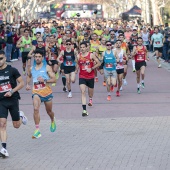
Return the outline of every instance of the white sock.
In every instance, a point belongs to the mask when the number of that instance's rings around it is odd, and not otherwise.
[[[137,84],[137,88],[140,88],[140,84]]]
[[[108,92],[108,96],[112,95],[110,94],[112,93]]]
[[[135,68],[135,60],[132,60],[132,66],[134,70]]]
[[[144,83],[144,80],[140,81],[143,83]]]

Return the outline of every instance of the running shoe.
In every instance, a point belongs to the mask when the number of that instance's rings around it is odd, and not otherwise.
[[[89,99],[89,103],[88,106],[92,106],[92,99]]]
[[[108,101],[112,100],[111,99],[111,95],[108,95],[107,98]]]
[[[56,120],[54,116],[54,120],[55,121],[51,122],[50,130],[51,132],[55,132],[56,130]]]
[[[120,90],[121,92],[123,89],[121,85]]]
[[[4,157],[9,157],[9,155],[8,151],[4,148],[2,148],[0,152],[0,157],[6,158]]]
[[[160,63],[158,66],[158,68],[161,68],[162,67]]]
[[[22,119],[22,122],[25,126],[27,124],[28,120],[26,116],[25,116],[23,111],[19,111],[21,119]]]
[[[120,96],[120,92],[118,90],[116,93],[117,98],[118,97]]]
[[[103,82],[103,86],[106,86],[106,82],[104,80]]]
[[[95,82],[98,82],[98,77],[95,77]]]
[[[133,68],[133,72],[136,72],[135,68],[134,70]]]
[[[32,137],[34,140],[36,138],[37,139],[41,137],[41,134],[39,130],[37,128],[34,132],[33,136]]]
[[[143,83],[141,83],[142,88],[144,89],[145,88],[145,84]]]
[[[56,83],[55,83],[50,84],[54,87],[55,85],[56,87]]]
[[[72,98],[72,93],[70,92],[69,91],[68,98]]]
[[[127,83],[126,79],[123,79],[123,85],[126,86],[127,84]]]
[[[113,92],[114,90],[114,86],[110,86],[110,91]]]
[[[82,115],[83,117],[88,116],[88,112],[85,110],[83,110]]]
[[[140,88],[137,88],[137,93],[140,94],[141,93]]]
[[[23,71],[23,75],[26,76],[26,71]]]
[[[67,90],[65,86],[63,88],[64,93],[65,92],[67,92]]]

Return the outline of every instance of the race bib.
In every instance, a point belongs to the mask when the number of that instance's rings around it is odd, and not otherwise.
[[[74,64],[72,60],[72,57],[70,56],[66,56],[66,59],[65,66],[74,66]]]
[[[156,41],[155,44],[160,44],[160,41]]]
[[[107,68],[113,68],[113,64],[112,63],[108,63],[104,66]]]
[[[44,88],[45,88],[46,85],[44,84],[46,83],[40,82],[36,83],[34,83],[34,89],[36,90],[40,90]]]
[[[26,44],[25,47],[26,48],[30,48],[30,45]]]
[[[4,85],[0,85],[0,93],[2,93],[12,90],[12,87],[10,83]]]
[[[71,61],[66,61],[66,66],[73,66],[73,62]]]
[[[137,58],[138,61],[143,61],[144,59],[144,55],[138,55]]]
[[[116,67],[116,69],[120,69],[124,68],[123,63],[118,63]]]
[[[52,54],[51,59],[52,60],[56,60],[57,58],[58,57],[54,54]]]

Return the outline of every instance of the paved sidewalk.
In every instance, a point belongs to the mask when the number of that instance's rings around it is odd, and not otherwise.
[[[34,141],[31,137],[35,129],[33,121],[33,111],[31,95],[31,91],[28,92],[24,89],[21,90],[20,110],[23,110],[29,119],[28,125],[16,130],[12,126],[10,115],[8,122],[8,141],[7,145],[10,156],[8,159],[0,159],[0,170],[88,170],[170,170],[170,73],[164,68],[158,69],[153,57],[147,64],[145,82],[146,87],[139,96],[136,91],[136,74],[132,73],[131,60],[129,63],[128,73],[127,77],[128,85],[124,86],[120,97],[116,97],[115,90],[112,94],[112,99],[109,103],[106,99],[107,95],[106,88],[102,86],[103,77],[99,75],[99,82],[95,84],[95,94],[93,100],[93,107],[87,107],[89,114],[87,118],[82,118],[81,113],[82,109],[81,104],[81,96],[78,84],[78,80],[72,85],[73,99],[67,99],[67,93],[62,92],[61,78],[58,80],[57,87],[53,87],[54,95],[54,102],[53,107],[57,120],[57,130],[54,134],[50,132],[50,120],[46,113],[43,104],[40,109],[41,117],[40,129],[43,136],[39,139]],[[15,62],[11,64],[21,70],[21,62]]]
[[[0,160],[0,169],[13,170],[54,170],[58,169],[60,170],[64,169],[73,170],[127,170],[166,170],[170,169],[170,159],[169,155],[170,151],[170,116],[165,117],[141,117],[102,119],[91,119],[87,118],[79,120],[76,119],[72,120],[61,120],[57,121],[58,128],[56,133],[51,133],[49,130],[49,126],[50,122],[45,120],[41,121],[42,138],[36,140],[30,139],[33,131],[33,122],[29,122],[29,125],[23,127],[19,130],[13,130],[10,123],[9,126],[9,143],[10,158]]]

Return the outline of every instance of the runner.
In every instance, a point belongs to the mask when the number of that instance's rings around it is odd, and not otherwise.
[[[153,43],[154,50],[156,54],[158,64],[158,68],[161,68],[160,57],[162,56],[163,46],[163,40],[164,36],[160,33],[159,34],[159,30],[156,26],[154,29],[155,33],[152,35],[151,40],[151,45]]]
[[[27,65],[28,69],[31,67],[31,59],[32,58],[28,57],[28,53],[29,53],[32,47],[32,43],[31,43],[32,41],[30,36],[29,35],[29,31],[30,30],[26,29],[24,31],[24,36],[23,36],[18,40],[17,44],[17,48],[21,48],[22,56],[23,70],[23,74],[26,75],[26,60],[28,63]]]
[[[41,103],[42,102],[44,102],[47,114],[48,114],[51,120],[51,124],[50,129],[51,132],[55,132],[56,128],[56,121],[54,116],[54,112],[52,110],[52,100],[53,96],[52,94],[52,90],[49,84],[50,83],[56,83],[56,79],[54,74],[50,66],[43,62],[44,56],[43,58],[43,53],[40,51],[35,51],[34,54],[34,58],[36,62],[28,71],[27,78],[26,90],[30,90],[31,88],[30,83],[32,76],[33,78],[33,89],[32,93],[34,112],[34,119],[36,130],[35,130],[33,135],[32,138],[37,138],[41,137],[41,134],[39,129],[40,119],[40,115],[39,111]]]
[[[110,41],[106,41],[106,45],[107,49],[102,55],[103,55],[103,63],[104,75],[106,79],[107,86],[107,90],[108,94],[107,99],[109,102],[111,99],[111,91],[113,91],[113,89],[116,84],[117,75],[116,70],[116,63],[120,61],[116,59],[115,51],[112,50],[112,45]]]
[[[88,116],[88,113],[86,109],[86,87],[88,87],[89,103],[89,104],[87,105],[92,106],[92,99],[94,91],[94,79],[95,75],[94,73],[94,69],[100,66],[100,63],[96,56],[93,53],[87,52],[87,44],[84,42],[83,41],[80,45],[80,52],[77,57],[76,74],[79,68],[79,83],[81,92],[82,100],[82,107],[83,109],[82,116]],[[96,64],[94,66],[94,60]]]
[[[2,144],[2,148],[0,151],[0,157],[8,157],[9,155],[8,151],[7,150],[7,130],[6,132],[7,123],[8,111],[9,111],[11,115],[14,128],[19,128],[22,122],[25,126],[27,123],[27,119],[22,111],[19,111],[19,102],[20,96],[18,91],[24,87],[24,82],[20,74],[16,68],[11,67],[11,66],[6,64],[6,59],[5,52],[1,50],[0,51],[0,111],[1,109],[0,118],[0,139]]]
[[[98,47],[99,49],[100,41],[99,42],[98,37],[96,33],[93,33],[92,35],[92,39],[90,42],[91,47],[90,45],[91,49],[90,47],[90,52],[94,54],[94,55],[98,55],[96,54]],[[97,71],[96,69],[95,72],[95,82],[98,82]]]
[[[145,46],[143,45],[143,41],[141,37],[138,37],[137,41],[138,43],[138,45],[133,48],[133,50],[132,54],[135,60],[135,66],[137,77],[137,93],[139,94],[141,93],[140,88],[140,74],[141,76],[141,80],[142,78],[141,85],[144,90],[145,86],[144,81],[145,74],[146,60],[149,61],[149,59],[147,57],[147,50]]]
[[[58,69],[59,71],[59,66],[57,61],[58,53],[59,47],[58,49],[58,44],[56,42],[55,37],[54,35],[50,35],[50,42],[48,46],[49,47],[47,47],[51,54],[51,61],[50,59],[48,63],[51,67],[52,65],[52,69],[55,74],[57,80],[59,78]],[[55,86],[56,84],[57,83],[52,83],[52,86]]]
[[[130,51],[127,43],[126,42],[125,38],[123,34],[120,34],[118,38],[120,40],[121,40],[122,45],[121,43],[121,49],[123,49],[125,54],[126,54],[123,59],[124,60],[125,60],[127,61],[122,64],[124,64],[124,68],[123,81],[123,85],[125,85],[126,87],[127,83],[126,78],[128,66],[128,62],[129,58],[128,57],[126,57],[130,55]],[[122,86],[120,89],[121,92],[122,88]]]
[[[118,87],[116,94],[117,98],[118,97],[120,96],[120,92],[122,85],[123,78],[124,72],[124,63],[128,63],[127,62],[128,59],[126,54],[125,52],[121,47],[122,43],[121,40],[117,40],[116,45],[115,54],[119,61],[118,63],[117,61],[116,69],[117,73]]]
[[[130,38],[130,44],[129,48],[131,52],[133,51],[133,47],[136,46],[137,46],[137,37],[138,39],[137,27],[133,27],[133,32]],[[135,69],[135,61],[136,60],[132,59],[132,64],[133,72],[137,71]]]
[[[101,45],[98,46],[97,53],[99,55],[97,55],[100,62],[102,63],[103,61],[102,53],[105,51],[106,51],[106,38],[103,37],[101,40]],[[104,76],[103,86],[106,86],[106,81]],[[104,69],[100,69],[100,68],[99,66],[99,71],[102,75],[102,72],[100,72]]]
[[[68,98],[72,98],[71,86],[71,82],[74,83],[75,83],[75,71],[76,65],[75,61],[77,53],[76,51],[72,49],[72,43],[70,39],[66,40],[66,50],[61,51],[58,58],[57,59],[58,62],[61,63],[63,57],[64,73],[66,77],[67,87],[69,94],[68,93]]]

